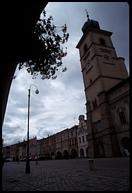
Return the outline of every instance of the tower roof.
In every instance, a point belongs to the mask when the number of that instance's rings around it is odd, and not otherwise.
[[[89,16],[87,11],[86,9],[87,16],[87,20],[84,24],[82,28],[82,32],[85,33],[89,27],[91,28],[92,27],[93,28],[100,29],[100,27],[98,21],[97,21],[90,19],[89,20]]]
[[[87,20],[84,24],[82,28],[83,35],[80,40],[76,47],[77,48],[79,48],[81,44],[85,38],[87,34],[87,33],[92,31],[93,33],[93,31],[97,33],[102,34],[109,36],[113,35],[112,34],[112,32],[100,29],[99,22],[95,20],[89,18],[88,12],[86,10],[87,16]]]

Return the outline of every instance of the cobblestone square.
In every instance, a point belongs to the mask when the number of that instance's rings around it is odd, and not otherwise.
[[[107,158],[103,159],[95,159],[94,162],[95,167],[93,171],[89,168],[89,159],[80,159],[58,160],[51,160],[39,161],[37,166],[34,160],[30,162],[31,174],[25,174],[25,170],[26,162],[8,162],[4,164],[3,171],[3,191],[125,191],[129,190],[129,158]]]

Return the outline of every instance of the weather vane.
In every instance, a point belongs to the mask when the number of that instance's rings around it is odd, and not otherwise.
[[[89,15],[87,9],[85,9],[87,17],[88,21],[89,19]]]

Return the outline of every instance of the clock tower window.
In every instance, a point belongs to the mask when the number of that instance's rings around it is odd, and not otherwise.
[[[88,49],[87,44],[84,44],[84,55],[86,53]]]
[[[106,46],[105,40],[102,38],[100,38],[99,41],[101,45]]]

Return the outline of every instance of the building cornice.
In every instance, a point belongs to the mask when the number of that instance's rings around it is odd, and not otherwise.
[[[83,35],[76,47],[77,48],[79,48],[81,44],[85,38],[88,34],[88,33],[92,31],[92,32],[96,32],[97,33],[106,35],[111,36],[112,34],[113,33],[105,30],[103,30],[94,28],[90,27],[89,27],[85,34],[83,34]]]

